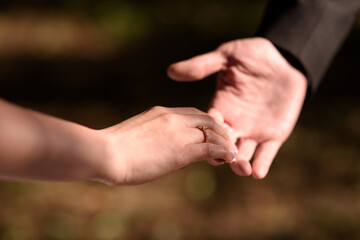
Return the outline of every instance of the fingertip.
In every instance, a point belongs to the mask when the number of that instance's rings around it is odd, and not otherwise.
[[[253,169],[253,170],[252,174],[253,178],[257,179],[261,180],[259,179],[263,179],[265,178],[267,174],[269,169],[268,169],[265,167],[260,167]]]
[[[238,163],[238,168],[241,169],[242,173],[243,171],[244,176],[250,176],[252,172],[251,164],[247,161],[243,161],[239,160]]]
[[[187,60],[175,63],[169,66],[168,70],[167,70],[169,77],[175,80],[180,81],[193,81],[200,80],[207,76],[217,72],[221,70],[224,64],[226,63],[227,59],[221,52],[213,51],[208,53],[193,57]]]
[[[230,133],[233,133],[235,131],[229,126],[231,125],[226,124],[228,123],[223,123],[223,127]]]
[[[230,164],[231,168],[235,174],[239,175],[240,176],[250,176],[252,172],[251,166],[249,162],[240,160],[240,161],[235,162]]]
[[[181,79],[177,71],[177,67],[178,63],[173,63],[175,64],[171,64],[167,69],[167,73],[168,77],[174,80],[181,80]]]
[[[256,141],[249,139],[241,139],[238,143],[238,153],[237,155],[238,159],[246,161],[250,161],[253,156],[256,149],[257,143]]]
[[[255,179],[261,179],[265,178],[276,155],[281,145],[281,142],[275,141],[270,141],[260,144],[260,145],[256,151],[253,163],[253,174],[252,174]]]
[[[170,78],[176,81],[193,81],[200,80],[206,76],[204,73],[203,68],[198,62],[191,59],[179,62],[170,65],[167,70],[167,73]]]
[[[216,167],[224,164],[225,162],[224,161],[219,159],[220,160],[214,159],[210,160],[208,160],[208,163],[213,166]]]

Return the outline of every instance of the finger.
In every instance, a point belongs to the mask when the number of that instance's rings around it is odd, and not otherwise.
[[[234,143],[236,143],[238,138],[238,136],[237,132],[234,131],[232,127],[230,127],[230,125],[226,123],[223,123],[223,127],[225,128],[228,133],[230,137],[231,141],[232,142],[236,153],[238,153],[238,149],[236,145]]]
[[[181,81],[189,81],[200,80],[207,76],[217,72],[221,70],[226,63],[228,59],[219,51],[216,50],[211,52],[201,55],[193,57],[193,58],[170,65],[167,71],[169,77],[174,80]]]
[[[209,129],[205,130],[207,134],[206,136],[204,132],[204,131],[200,129],[194,128],[196,130],[201,132],[203,136],[199,139],[201,140],[197,142],[200,143],[202,143],[206,141],[210,143],[216,144],[217,145],[221,145],[230,149],[228,150],[231,150],[231,148],[226,140],[221,136],[215,133],[213,130]]]
[[[239,139],[241,140],[237,143],[238,147],[237,161],[231,164],[231,168],[234,172],[235,173],[240,176],[247,176],[251,175],[252,171],[251,165],[249,161],[252,157],[255,151],[257,144],[257,142],[253,140],[249,139]]]
[[[239,160],[250,161],[255,151],[257,144],[257,142],[253,140],[249,139],[240,139],[240,140],[237,145],[238,147],[238,152],[237,157]]]
[[[234,153],[235,156],[236,154],[232,143],[230,143],[222,137],[210,129],[207,129],[206,131],[207,135],[205,137],[205,133],[201,130],[199,129],[203,134],[204,135],[203,138],[204,138],[202,142],[208,141],[206,142],[210,143],[223,146],[225,147],[230,151]],[[223,163],[223,161],[219,160],[215,160],[216,163]]]
[[[217,120],[222,123],[224,122],[224,119],[221,113],[215,108],[211,108],[208,110],[208,114],[213,117]]]
[[[209,162],[208,163],[211,165],[217,167],[215,166],[219,166],[222,165],[226,162],[220,159],[212,159],[207,161]]]
[[[270,166],[278,151],[281,146],[281,142],[277,141],[269,141],[261,144],[258,147],[255,154],[254,159],[252,166],[252,173],[253,177],[257,179],[261,179],[265,177],[267,174],[269,170]]]
[[[188,114],[190,115],[186,115],[187,119],[187,124],[189,127],[196,128],[200,126],[205,126],[213,131],[217,134],[224,138],[224,139],[230,143],[232,142],[228,133],[223,126],[220,125],[214,118],[209,115],[194,115]]]
[[[223,146],[210,143],[201,143],[199,144],[193,144],[187,145],[185,150],[184,153],[185,158],[183,158],[188,160],[187,164],[200,161],[205,160],[211,161],[215,159],[221,159],[224,161],[228,162],[232,160],[235,156],[234,154],[230,152],[227,148]]]
[[[231,140],[231,143],[235,143],[237,138],[237,137],[233,129],[226,123],[224,123],[224,119],[222,115],[218,109],[214,108],[210,108],[208,111],[208,114],[213,117],[219,122],[223,124],[222,125],[225,129],[229,135]],[[237,152],[237,147],[233,145],[234,151]]]
[[[231,168],[235,174],[239,175],[240,176],[250,176],[252,172],[252,170],[251,165],[249,161],[239,160],[236,161],[230,164]]]

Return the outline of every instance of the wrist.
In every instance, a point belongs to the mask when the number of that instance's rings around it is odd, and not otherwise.
[[[124,175],[123,167],[120,163],[119,152],[121,152],[119,144],[116,144],[116,139],[109,129],[97,130],[92,130],[94,135],[97,140],[96,151],[96,155],[97,157],[93,159],[91,164],[92,172],[91,176],[88,180],[99,182],[109,185],[118,185],[123,183]]]
[[[69,180],[80,180],[89,181],[96,180],[102,177],[105,159],[107,159],[108,153],[108,149],[106,139],[100,134],[98,130],[91,129],[87,127],[77,125],[73,130],[75,134],[74,139],[66,144],[66,147],[61,151],[67,152],[67,156],[70,160],[68,166],[69,170],[67,174],[64,173],[64,175],[68,175]]]

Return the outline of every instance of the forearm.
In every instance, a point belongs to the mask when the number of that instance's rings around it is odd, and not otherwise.
[[[104,142],[96,131],[74,123],[69,122],[52,117],[29,110],[18,107],[0,99],[0,178],[28,180],[44,180],[63,181],[86,180],[97,178],[97,172],[105,155],[105,147]]]

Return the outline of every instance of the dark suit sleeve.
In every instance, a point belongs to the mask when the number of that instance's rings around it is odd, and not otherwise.
[[[258,35],[268,38],[280,51],[290,62],[305,73],[309,82],[309,88],[315,90],[332,60],[350,31],[360,9],[360,0],[271,0],[269,3],[259,30]]]

